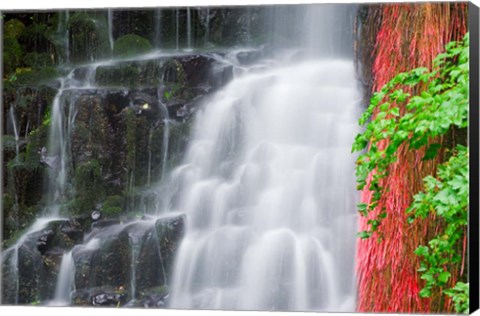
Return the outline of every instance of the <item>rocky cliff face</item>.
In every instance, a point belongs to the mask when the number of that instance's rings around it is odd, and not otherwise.
[[[2,302],[6,304],[23,304],[57,302],[55,292],[61,279],[65,255],[71,252],[73,277],[71,303],[77,305],[132,306],[163,307],[168,299],[168,287],[174,255],[183,235],[184,216],[174,216],[164,219],[150,218],[143,214],[155,212],[154,197],[144,193],[153,185],[167,175],[169,170],[180,162],[189,140],[189,132],[194,113],[207,103],[210,95],[229,82],[242,63],[233,64],[225,58],[225,52],[203,54],[174,54],[146,59],[110,61],[74,68],[63,77],[24,86],[13,84],[5,89],[4,127],[4,159],[6,176],[4,180],[4,245],[6,249],[2,262],[4,281]],[[51,125],[55,115],[60,116],[64,122],[68,165],[64,196],[58,205],[60,218],[54,219],[25,233],[25,229],[45,210],[51,201],[47,198],[52,172],[60,168],[60,158],[47,151],[51,140]],[[237,54],[244,62],[259,57],[259,51],[245,51]],[[61,113],[52,113],[54,102],[61,102]],[[18,234],[23,228],[22,237],[18,240]]]

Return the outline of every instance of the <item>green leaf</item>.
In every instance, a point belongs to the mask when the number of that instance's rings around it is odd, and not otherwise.
[[[414,252],[416,255],[421,256],[427,256],[429,252],[429,250],[427,246],[419,246]]]
[[[431,290],[427,288],[423,288],[419,293],[420,297],[424,298],[432,296],[431,295]]]
[[[452,275],[449,272],[445,271],[441,273],[440,273],[438,277],[438,281],[444,283],[446,283],[450,277]]]
[[[423,161],[427,160],[431,160],[435,158],[437,156],[438,152],[441,147],[441,144],[437,143],[433,143],[435,144],[432,144],[428,147],[424,156],[422,159]]]

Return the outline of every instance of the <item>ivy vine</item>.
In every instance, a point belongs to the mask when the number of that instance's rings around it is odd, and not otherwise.
[[[357,135],[352,146],[352,152],[360,151],[356,167],[357,187],[360,191],[366,188],[372,192],[370,203],[361,203],[357,205],[359,213],[365,217],[378,208],[382,195],[387,190],[381,182],[388,175],[390,166],[397,161],[397,153],[402,145],[411,150],[425,149],[424,161],[434,159],[441,148],[441,144],[433,142],[436,137],[444,135],[453,127],[464,128],[468,127],[469,85],[469,37],[468,32],[462,41],[452,42],[446,45],[446,52],[438,55],[433,62],[433,69],[419,68],[399,74],[373,95],[369,106],[359,120],[359,125],[365,125],[364,132]],[[458,263],[461,257],[454,252],[467,224],[468,208],[468,147],[458,146],[452,150],[450,159],[438,168],[437,177],[427,176],[424,180],[424,191],[415,195],[413,203],[406,211],[410,214],[409,223],[418,218],[424,218],[433,213],[442,218],[446,227],[426,245],[419,246],[414,253],[421,257],[421,278],[425,280],[425,286],[420,293],[420,297],[430,297],[434,287],[445,287],[452,274],[446,270],[447,263]],[[447,289],[442,292],[452,298],[457,312],[468,312],[468,284],[459,282],[451,289]],[[368,219],[368,229],[359,233],[359,237],[363,239],[371,237],[387,215],[387,211],[384,207],[373,217]],[[412,91],[421,91],[414,96]],[[421,85],[422,89],[413,89]]]

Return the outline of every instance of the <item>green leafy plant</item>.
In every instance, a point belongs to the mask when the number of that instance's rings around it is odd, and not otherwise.
[[[378,210],[379,201],[387,189],[382,181],[388,175],[390,166],[397,161],[397,154],[402,145],[411,150],[425,149],[423,160],[435,159],[442,146],[434,141],[453,128],[464,128],[468,127],[469,59],[469,37],[468,32],[462,41],[449,43],[446,47],[446,52],[437,56],[431,71],[425,68],[418,68],[397,75],[378,92],[373,95],[370,105],[358,122],[366,127],[364,132],[357,135],[351,151],[365,151],[358,156],[356,171],[358,189],[365,189],[368,183],[368,190],[373,191],[370,203],[359,203],[358,210],[362,216],[369,217],[368,224],[369,229],[359,233],[359,237],[363,239],[371,237],[388,214],[385,208]],[[425,190],[415,195],[413,202],[407,210],[410,224],[417,218],[424,218],[433,214],[443,223],[442,230],[425,245],[421,245],[415,250],[415,254],[421,257],[421,277],[425,282],[425,286],[420,292],[420,297],[430,297],[434,289],[440,287],[445,295],[452,297],[457,312],[468,312],[468,283],[459,282],[451,289],[444,289],[452,276],[447,267],[461,262],[462,258],[457,252],[468,222],[468,148],[458,145],[450,152],[450,159],[438,167],[436,176],[428,176],[423,179]],[[377,216],[369,215],[373,210],[377,210]],[[411,91],[422,91],[414,95]],[[424,89],[413,89],[421,86]]]
[[[428,176],[424,178],[425,191],[415,195],[412,205],[406,210],[414,215],[410,217],[410,222],[419,217],[425,218],[432,213],[444,220],[444,229],[430,240],[427,245],[419,246],[414,253],[422,257],[421,266],[418,271],[423,273],[421,278],[425,280],[425,286],[420,292],[420,297],[429,297],[436,286],[444,288],[451,277],[447,266],[462,262],[462,257],[456,251],[458,245],[464,235],[468,220],[468,197],[469,193],[468,150],[465,146],[458,145],[453,156],[444,164],[440,165],[436,177]],[[460,299],[461,294],[457,295],[457,291],[453,289],[444,293],[453,297],[454,301]],[[463,299],[457,307],[457,312],[465,312],[460,306],[464,304]]]
[[[410,149],[419,149],[426,146],[425,160],[433,159],[437,155],[441,144],[428,142],[437,136],[444,135],[453,125],[464,129],[468,124],[468,81],[469,39],[467,34],[462,42],[453,42],[448,44],[446,53],[438,55],[434,62],[434,71],[429,71],[425,68],[419,68],[397,75],[378,92],[373,95],[369,107],[361,117],[359,123],[366,126],[364,132],[357,135],[352,146],[352,152],[368,149],[358,157],[356,171],[358,190],[364,189],[367,184],[368,176],[372,177],[368,189],[374,194],[370,204],[359,203],[358,209],[362,216],[366,216],[376,208],[384,190],[381,181],[388,174],[390,166],[397,161],[396,153],[402,145],[407,144]],[[383,209],[377,218],[368,222],[372,230],[361,232],[361,237],[368,238],[376,231],[382,220],[387,215]],[[427,89],[423,91],[418,95],[412,95],[404,89],[412,86],[427,85]],[[399,104],[403,104],[406,111],[401,114]],[[379,109],[377,115],[372,118],[375,109]]]

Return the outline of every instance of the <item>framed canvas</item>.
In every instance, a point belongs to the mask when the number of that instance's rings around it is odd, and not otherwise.
[[[234,311],[450,314],[474,313],[479,303],[479,160],[479,8],[471,2],[422,2],[352,3],[314,3],[188,4],[53,8],[11,8],[2,10],[2,187],[0,304],[14,312],[19,305],[38,311],[71,311],[117,313],[118,309],[139,313],[146,309],[170,311]]]

